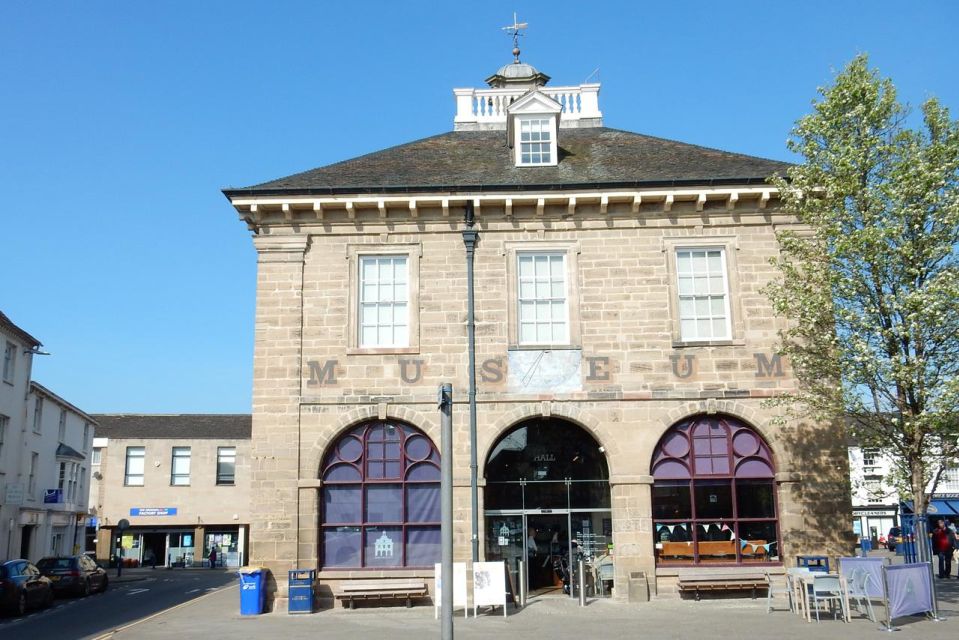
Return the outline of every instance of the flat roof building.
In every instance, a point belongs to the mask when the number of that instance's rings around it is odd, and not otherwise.
[[[98,559],[105,561],[121,557],[127,565],[190,566],[202,564],[214,547],[218,553],[218,566],[238,567],[246,563],[250,516],[250,415],[172,414],[100,414],[96,416],[98,425],[93,454],[94,483],[91,487],[91,504],[97,527],[95,550]],[[117,527],[123,519],[130,525],[122,531]]]

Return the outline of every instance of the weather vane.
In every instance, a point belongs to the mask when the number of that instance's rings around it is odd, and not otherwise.
[[[520,50],[518,46],[518,38],[523,35],[520,31],[528,28],[528,23],[518,23],[517,19],[517,15],[514,11],[514,21],[512,25],[502,27],[502,30],[507,31],[512,36],[514,48],[512,52],[514,56],[514,63],[519,63]]]

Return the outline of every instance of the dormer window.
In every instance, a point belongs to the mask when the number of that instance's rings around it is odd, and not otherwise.
[[[534,89],[511,103],[507,109],[507,138],[512,149],[515,167],[556,166],[558,161],[557,136],[560,118],[563,107],[555,99]]]
[[[525,117],[519,119],[519,165],[549,165],[554,164],[555,152],[555,137],[552,130],[553,118],[545,118]]]

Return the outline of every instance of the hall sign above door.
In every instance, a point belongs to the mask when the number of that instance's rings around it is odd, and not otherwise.
[[[618,364],[607,356],[586,356],[578,349],[558,350],[524,350],[510,351],[507,356],[488,359],[479,364],[480,382],[495,385],[505,383],[507,391],[516,393],[565,392],[582,391],[584,382],[610,382]],[[344,370],[337,359],[307,361],[308,372],[307,386],[334,387],[348,381],[343,376]],[[422,358],[398,357],[397,362],[397,378],[402,384],[415,385],[423,382],[428,361]],[[784,362],[780,354],[754,353],[755,378],[785,378]],[[697,355],[675,353],[668,357],[672,375],[679,380],[694,378],[697,371]]]

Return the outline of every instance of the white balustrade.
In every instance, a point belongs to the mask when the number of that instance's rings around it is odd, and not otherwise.
[[[454,89],[457,107],[454,124],[483,123],[506,123],[508,105],[528,92],[528,88],[513,89],[509,88],[479,89]],[[566,87],[543,87],[538,90],[557,101],[563,107],[561,119],[567,121],[585,119],[601,118],[602,114],[599,109],[598,98],[600,83]]]

